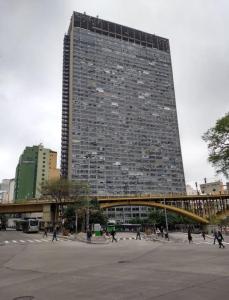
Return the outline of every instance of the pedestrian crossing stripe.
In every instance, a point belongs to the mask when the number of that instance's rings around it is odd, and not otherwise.
[[[52,241],[52,239],[30,239],[26,240],[7,240],[0,242],[1,243],[6,244],[4,245],[17,244],[34,243],[33,244],[37,243],[41,243],[43,242],[48,243]],[[58,241],[63,242],[61,241],[65,241],[67,240],[58,239]]]
[[[136,237],[121,237],[116,239],[120,241],[121,240],[136,240]],[[140,239],[145,239],[143,237]]]

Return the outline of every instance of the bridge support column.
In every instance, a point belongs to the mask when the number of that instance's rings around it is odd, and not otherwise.
[[[43,207],[43,219],[46,224],[51,222],[53,221],[52,218],[53,220],[52,215],[51,204],[44,204]]]

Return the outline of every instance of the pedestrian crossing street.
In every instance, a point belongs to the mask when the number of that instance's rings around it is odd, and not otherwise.
[[[197,245],[203,244],[214,245],[212,241],[208,242],[210,241],[194,241],[193,243]],[[229,242],[227,242],[223,241],[223,244],[229,245]],[[215,245],[218,245],[218,242],[216,242]],[[187,240],[186,242],[188,243]]]
[[[22,244],[20,245],[26,244],[30,244],[47,243],[52,242],[52,239],[50,238],[45,239],[45,238],[38,239],[34,239],[30,238],[32,239],[26,239],[12,240],[8,240],[0,241],[0,246],[7,245],[11,245]],[[58,238],[58,242],[62,242],[67,240],[59,239]],[[54,242],[56,242],[55,240]]]
[[[121,237],[116,239],[119,241],[126,240],[136,240],[136,237]],[[141,239],[144,239],[144,237],[141,237]]]

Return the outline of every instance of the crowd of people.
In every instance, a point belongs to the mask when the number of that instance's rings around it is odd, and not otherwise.
[[[213,244],[219,243],[218,244],[220,249],[221,248],[225,248],[225,245],[223,244],[224,238],[221,231],[219,230],[214,230],[213,233]],[[111,238],[112,243],[113,242],[117,242],[115,227],[111,231],[103,230],[101,232],[101,236],[103,236],[106,238]],[[168,232],[166,231],[162,228],[156,228],[155,231],[156,236],[159,237],[159,236],[164,237],[164,238],[169,240]],[[53,228],[53,232],[52,241],[56,240],[57,242],[57,234],[59,230],[59,229],[58,225]],[[91,242],[92,237],[93,233],[90,228],[86,232],[86,234],[87,242]],[[189,244],[193,242],[192,232],[190,228],[188,228],[187,235]],[[141,240],[141,232],[140,227],[138,227],[136,233],[136,241],[137,239]],[[48,230],[46,226],[44,229],[43,237],[47,237],[47,234]],[[201,234],[204,240],[206,239],[206,233],[202,230]]]
[[[225,248],[225,245],[223,244],[224,238],[221,231],[219,230],[215,230],[213,231],[213,235],[214,241],[213,239],[213,244],[217,244],[215,243],[218,242],[219,248]],[[192,230],[188,229],[188,240],[190,244],[193,241],[191,231]],[[206,234],[203,230],[201,234],[204,240],[206,239]]]

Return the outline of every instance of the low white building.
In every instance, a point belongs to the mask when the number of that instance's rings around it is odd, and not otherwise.
[[[187,195],[197,195],[197,191],[190,185],[187,184],[186,187],[186,191]]]
[[[0,191],[1,189],[0,202],[3,203],[13,203],[14,201],[14,186],[15,180],[13,179],[3,179],[1,184]]]

